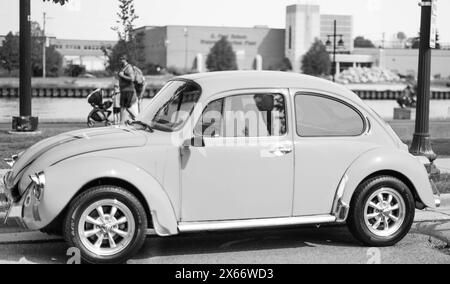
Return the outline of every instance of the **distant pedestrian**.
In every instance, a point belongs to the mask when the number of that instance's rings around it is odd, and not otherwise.
[[[113,101],[113,106],[114,124],[116,125],[120,123],[121,121],[121,114],[120,95],[120,89],[119,84],[115,84],[112,97]]]
[[[137,103],[138,99],[136,94],[135,85],[135,76],[134,69],[131,64],[128,63],[128,59],[125,55],[120,58],[122,65],[122,70],[118,73],[120,92],[121,119],[121,123],[125,123],[128,119],[135,120],[138,113],[138,105]]]
[[[142,70],[135,66],[133,66],[134,71],[135,75],[135,88],[138,99],[138,108],[140,113],[142,111],[141,107],[145,91],[146,91],[146,84],[145,77],[142,71]]]

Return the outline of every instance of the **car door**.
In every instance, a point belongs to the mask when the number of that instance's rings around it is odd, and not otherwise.
[[[295,181],[294,216],[302,216],[330,214],[332,210],[332,206],[338,186],[345,173],[352,163],[361,155],[377,146],[371,141],[369,127],[366,117],[348,101],[317,92],[304,92],[293,90],[296,126],[294,141],[295,145]]]
[[[208,102],[203,114],[194,129],[194,135],[203,138],[204,147],[192,146],[185,150],[182,166],[182,221],[212,221],[286,217],[292,216],[293,183],[294,179],[293,169],[294,163],[293,142],[288,127],[290,113],[286,90],[250,90],[224,94]]]

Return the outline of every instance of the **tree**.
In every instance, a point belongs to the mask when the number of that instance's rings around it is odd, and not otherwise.
[[[283,60],[278,63],[274,65],[269,67],[269,70],[284,71],[282,72],[292,71],[293,69],[293,67],[289,58],[284,58]]]
[[[6,36],[2,46],[0,48],[0,65],[3,69],[7,70],[10,76],[13,70],[18,70],[20,65],[19,60],[19,37],[10,32]]]
[[[119,11],[116,15],[120,18],[116,21],[117,25],[111,28],[118,33],[119,40],[132,41],[133,36],[134,24],[135,20],[139,18],[136,12],[134,4],[134,0],[119,0]]]
[[[288,59],[290,58],[284,58],[280,66],[280,71],[292,71],[293,69],[293,67],[290,60]]]
[[[135,51],[135,44],[133,41],[129,42],[122,39],[120,39],[117,44],[112,47],[112,49],[108,50],[104,49],[104,52],[106,52],[108,57],[108,68],[107,66],[108,71],[113,72],[119,71],[122,68],[120,58],[124,55],[128,57],[128,62],[133,65],[136,65],[135,54],[134,49]]]
[[[0,56],[1,66],[11,74],[12,71],[19,69],[19,57],[20,59],[19,50],[19,34],[15,35],[11,32],[6,37],[3,45],[0,49]],[[33,76],[42,76],[43,71],[42,60],[42,52],[43,42],[42,31],[39,24],[36,22],[31,22],[32,30],[31,32],[32,36],[32,48],[31,53],[32,70]],[[46,71],[49,76],[59,76],[62,66],[62,55],[56,50],[54,46],[46,47]]]
[[[238,69],[237,65],[236,56],[235,52],[234,52],[231,44],[226,37],[222,37],[211,49],[209,54],[207,58],[206,65],[209,71],[217,71],[236,70]]]
[[[119,11],[117,15],[119,19],[115,22],[119,25],[112,27],[112,30],[116,31],[119,39],[116,45],[111,48],[102,47],[102,51],[108,59],[108,63],[107,70],[110,72],[115,72],[121,69],[120,57],[124,55],[128,57],[130,63],[134,65],[139,65],[138,67],[142,68],[144,66],[145,62],[143,39],[144,35],[143,33],[139,33],[134,37],[134,23],[136,19],[138,19],[134,5],[134,0],[119,0]]]
[[[403,32],[398,32],[396,36],[398,40],[402,42],[406,40],[407,39],[407,35]]]
[[[329,53],[328,53],[325,45],[320,40],[316,39],[312,46],[307,53],[303,56],[302,61],[302,73],[315,76],[322,76],[330,74],[331,66],[331,62]]]
[[[354,43],[354,47],[359,48],[374,48],[375,46],[369,39],[365,39],[363,36],[359,36],[355,38]]]

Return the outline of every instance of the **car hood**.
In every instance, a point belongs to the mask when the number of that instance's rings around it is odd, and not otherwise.
[[[17,183],[26,168],[31,165],[38,170],[42,170],[63,160],[80,155],[88,153],[110,149],[114,149],[134,147],[140,147],[145,145],[147,141],[147,137],[144,131],[138,131],[131,128],[123,127],[110,127],[106,128],[100,128],[75,131],[62,134],[42,141],[36,144],[20,155],[18,160],[13,167],[13,172],[14,182]]]

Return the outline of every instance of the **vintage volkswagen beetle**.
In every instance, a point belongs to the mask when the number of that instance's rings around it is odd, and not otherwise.
[[[412,156],[393,130],[353,93],[342,86],[320,79],[296,74],[272,72],[220,72],[184,76],[170,81],[135,122],[126,126],[101,128],[67,133],[42,141],[9,161],[13,169],[4,176],[4,193],[7,199],[9,219],[17,221],[24,228],[52,233],[62,233],[69,244],[80,249],[84,261],[91,263],[113,263],[127,261],[142,245],[149,228],[161,237],[190,232],[337,223],[346,222],[356,238],[367,246],[390,246],[400,241],[410,230],[416,210],[439,206],[438,193],[434,191],[425,166],[430,166],[426,159]]]

